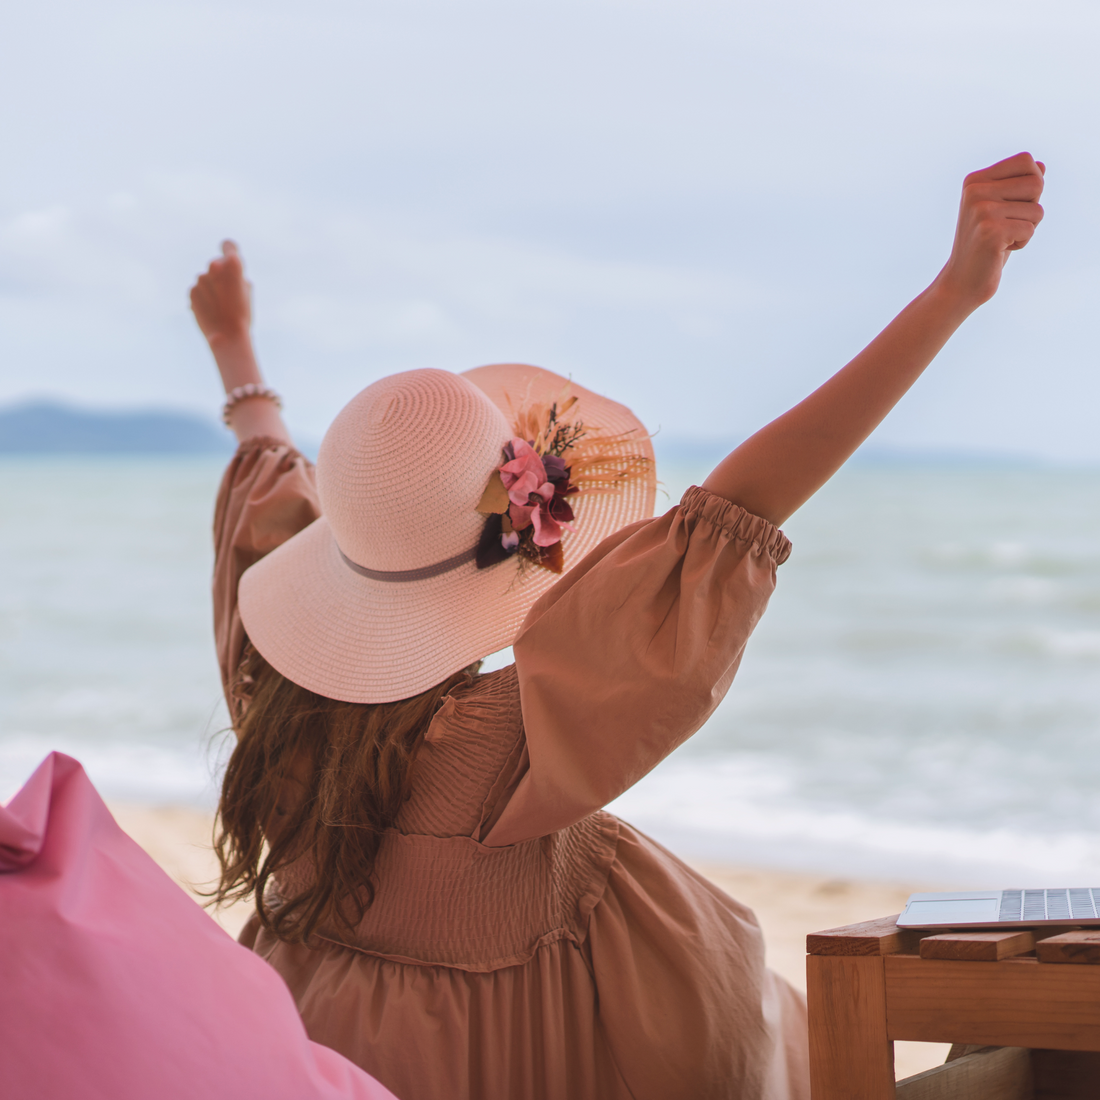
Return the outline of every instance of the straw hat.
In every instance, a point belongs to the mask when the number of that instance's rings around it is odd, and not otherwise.
[[[484,366],[459,375],[439,370],[418,370],[387,376],[362,391],[338,415],[323,440],[316,466],[322,517],[247,570],[240,581],[239,606],[249,639],[276,670],[301,687],[340,701],[385,703],[422,693],[460,669],[511,644],[530,606],[559,578],[519,553],[482,568],[474,557],[490,517],[477,509],[506,457],[501,451],[515,437],[526,439],[540,409],[570,406],[564,419],[583,428],[586,440],[600,440],[605,473],[620,458],[617,481],[591,481],[591,490],[568,497],[576,518],[560,541],[566,571],[622,525],[652,516],[656,483],[651,444],[641,423],[627,408],[541,368],[516,364]],[[563,451],[565,464],[581,461],[579,449]]]

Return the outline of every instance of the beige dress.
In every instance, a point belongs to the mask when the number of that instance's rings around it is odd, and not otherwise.
[[[515,663],[448,697],[429,729],[414,772],[413,794],[380,850],[377,898],[350,943],[333,937],[311,947],[287,944],[252,925],[241,938],[285,977],[311,1037],[347,1055],[405,1100],[626,1100],[808,1098],[805,1006],[802,997],[765,967],[761,935],[753,914],[650,839],[602,809],[699,728],[729,688],[749,636],[764,610],[790,543],[775,527],[698,487],[666,515],[630,526],[605,541],[534,605],[515,644]],[[296,451],[268,439],[242,444],[220,487],[216,518],[215,622],[223,678],[235,670],[245,641],[234,594],[242,571],[319,514],[311,467]]]

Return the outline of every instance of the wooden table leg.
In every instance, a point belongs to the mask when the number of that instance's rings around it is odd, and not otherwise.
[[[883,958],[879,956],[850,956],[808,955],[807,960],[807,990],[810,1027],[809,1037],[811,1100],[895,1100],[895,1087],[892,1044],[887,1037],[885,975]]]

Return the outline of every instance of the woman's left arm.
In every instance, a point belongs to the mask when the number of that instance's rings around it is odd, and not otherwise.
[[[782,523],[837,471],[908,390],[970,313],[995,295],[1009,254],[1026,246],[1044,213],[1039,203],[1046,169],[1028,153],[1021,153],[966,177],[951,256],[933,283],[909,305],[859,355],[803,401],[756,433],[724,459],[704,483],[704,488],[777,525]]]

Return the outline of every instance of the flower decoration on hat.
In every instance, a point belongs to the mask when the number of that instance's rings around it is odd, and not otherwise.
[[[476,510],[488,516],[477,549],[477,568],[485,569],[517,554],[521,560],[560,574],[564,570],[563,535],[571,530],[575,519],[571,499],[593,491],[620,488],[624,480],[647,472],[651,459],[639,453],[621,453],[631,433],[610,437],[572,417],[578,398],[566,395],[558,402],[528,405],[516,416],[515,435],[503,448],[503,462],[492,474]]]

